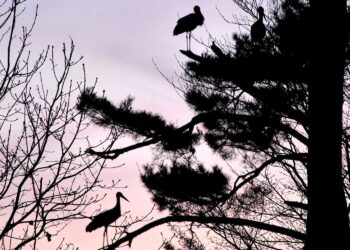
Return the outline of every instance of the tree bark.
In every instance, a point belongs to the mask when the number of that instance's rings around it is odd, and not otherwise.
[[[341,250],[350,249],[349,222],[341,170],[342,166],[341,156],[343,88],[344,79],[346,35],[346,0],[325,1],[321,0],[310,0],[312,24],[309,30],[312,34],[311,53],[311,75],[309,93],[309,142],[308,183],[308,205],[307,234],[305,249],[336,249]]]

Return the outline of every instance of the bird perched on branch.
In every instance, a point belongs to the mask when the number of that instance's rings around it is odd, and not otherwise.
[[[186,32],[186,42],[187,50],[190,50],[190,46],[191,32],[198,26],[199,26],[203,25],[204,21],[204,17],[201,12],[199,6],[194,6],[194,12],[179,19],[176,26],[175,27],[173,33],[174,36],[182,33]]]
[[[256,22],[255,21],[251,27],[251,40],[254,42],[258,42],[262,40],[265,36],[266,32],[266,28],[264,24],[263,19],[266,18],[264,12],[264,8],[262,7],[258,7],[257,9],[258,15],[258,19]]]
[[[220,58],[223,58],[225,55],[221,49],[216,45],[214,41],[213,40],[211,47],[210,47],[215,54]]]
[[[117,200],[116,205],[115,207],[109,210],[103,212],[94,217],[91,222],[87,225],[86,230],[86,232],[91,232],[101,227],[105,227],[103,241],[104,243],[104,238],[106,235],[107,243],[108,245],[108,240],[107,229],[109,225],[115,221],[121,216],[121,213],[120,198],[126,199],[124,200],[129,201],[121,192],[117,192],[116,196]]]

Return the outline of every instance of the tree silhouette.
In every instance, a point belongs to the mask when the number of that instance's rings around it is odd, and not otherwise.
[[[310,0],[312,36],[310,40],[312,45],[318,44],[325,49],[322,57],[319,50],[314,47],[310,49],[310,67],[311,73],[309,91],[309,116],[310,122],[309,141],[308,182],[309,186],[308,193],[308,211],[307,232],[308,236],[305,249],[326,248],[350,249],[349,211],[345,197],[342,173],[342,158],[341,154],[343,91],[345,72],[345,53],[349,48],[349,29],[340,29],[331,36],[327,36],[323,39],[323,29],[332,26],[340,27],[349,21],[349,14],[346,7],[347,1],[338,1],[331,5]],[[323,18],[323,13],[329,13],[332,21],[323,25],[318,22]],[[327,230],[325,225],[336,230]],[[320,242],[319,238],[328,239]]]
[[[21,26],[26,3],[22,0],[9,0],[1,2],[0,10],[0,120],[0,249],[38,249],[41,241],[49,245],[48,249],[66,249],[62,240],[60,246],[56,245],[59,233],[74,219],[86,219],[91,216],[91,211],[86,211],[89,206],[100,202],[103,196],[95,196],[94,191],[100,190],[103,186],[100,179],[101,172],[105,166],[106,161],[98,157],[90,155],[82,149],[80,145],[87,142],[97,146],[105,140],[98,142],[91,141],[87,133],[90,128],[87,119],[76,110],[76,98],[87,85],[84,65],[81,69],[83,80],[75,84],[70,81],[70,73],[81,60],[81,58],[75,59],[74,52],[75,46],[72,40],[68,45],[63,45],[62,54],[56,53],[54,47],[48,45],[37,57],[33,57],[30,47],[32,34],[37,16],[37,12],[33,13],[33,23],[28,26]],[[67,244],[67,248],[71,249],[71,245]]]
[[[189,57],[181,83],[175,85],[183,94],[186,101],[196,114],[190,122],[179,127],[167,122],[159,116],[145,111],[133,111],[130,99],[115,108],[108,100],[99,97],[91,91],[85,91],[79,101],[79,109],[86,112],[98,124],[111,125],[127,129],[128,134],[140,136],[143,140],[128,147],[98,152],[90,149],[91,154],[113,159],[131,150],[155,144],[157,152],[164,152],[172,164],[160,164],[156,161],[151,165],[147,165],[141,179],[153,195],[155,201],[161,209],[167,208],[172,215],[155,221],[123,236],[107,249],[112,249],[126,242],[130,244],[134,237],[160,224],[172,222],[189,222],[187,232],[190,237],[194,225],[205,228],[221,237],[219,245],[223,248],[248,249],[302,249],[350,249],[349,212],[346,204],[350,199],[349,185],[348,114],[349,38],[347,29],[340,28],[333,34],[324,34],[325,27],[343,27],[350,15],[346,10],[346,0],[328,4],[318,1],[287,0],[282,2],[273,1],[273,7],[264,13],[268,16],[267,35],[262,42],[256,43],[246,34],[234,34],[234,51],[231,44],[221,47],[213,43],[211,52],[197,55],[190,51],[180,51]],[[197,144],[204,142],[225,160],[242,154],[244,169],[239,172],[233,169],[231,177],[215,166],[208,170],[191,158]],[[257,7],[255,1],[235,1],[247,14],[255,15]],[[325,20],[326,12],[329,17]]]

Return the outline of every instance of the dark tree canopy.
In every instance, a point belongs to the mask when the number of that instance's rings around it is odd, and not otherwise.
[[[163,165],[159,166],[159,170],[155,171],[152,166],[148,166],[145,168],[145,172],[141,177],[142,181],[154,196],[154,200],[159,206],[161,210],[167,208],[171,210],[173,214],[184,213],[189,207],[183,204],[188,203],[198,205],[211,205],[215,200],[220,202],[220,198],[226,194],[228,182],[228,178],[224,175],[222,173],[219,168],[215,166],[212,171],[206,170],[203,165],[200,165],[195,168],[191,165],[183,165],[175,163],[170,167]]]
[[[159,115],[144,111],[134,111],[132,108],[132,103],[133,99],[130,97],[123,101],[117,108],[105,98],[98,97],[91,89],[87,89],[80,96],[77,107],[79,111],[86,112],[96,124],[107,127],[114,126],[135,137],[151,138],[160,142],[163,149],[173,151],[184,149],[188,149],[199,140],[197,134],[187,133],[183,133],[189,129],[188,128],[184,128],[179,131],[173,124],[167,122]]]

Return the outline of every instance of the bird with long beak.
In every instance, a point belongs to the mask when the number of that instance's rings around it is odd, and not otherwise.
[[[124,200],[129,201],[121,192],[117,192],[116,196],[117,200],[116,205],[115,207],[109,210],[103,212],[94,217],[91,222],[87,225],[86,230],[86,232],[91,232],[101,227],[105,227],[103,238],[103,243],[104,245],[104,240],[106,236],[107,242],[107,246],[108,244],[108,237],[107,230],[109,225],[115,221],[121,216],[121,213],[120,198],[126,199]]]
[[[198,26],[199,26],[203,25],[204,21],[204,17],[201,12],[199,6],[194,6],[194,13],[192,13],[181,18],[177,21],[177,24],[174,29],[173,34],[174,36],[182,33],[186,32],[186,39],[187,51],[191,50],[190,46],[191,32]]]

